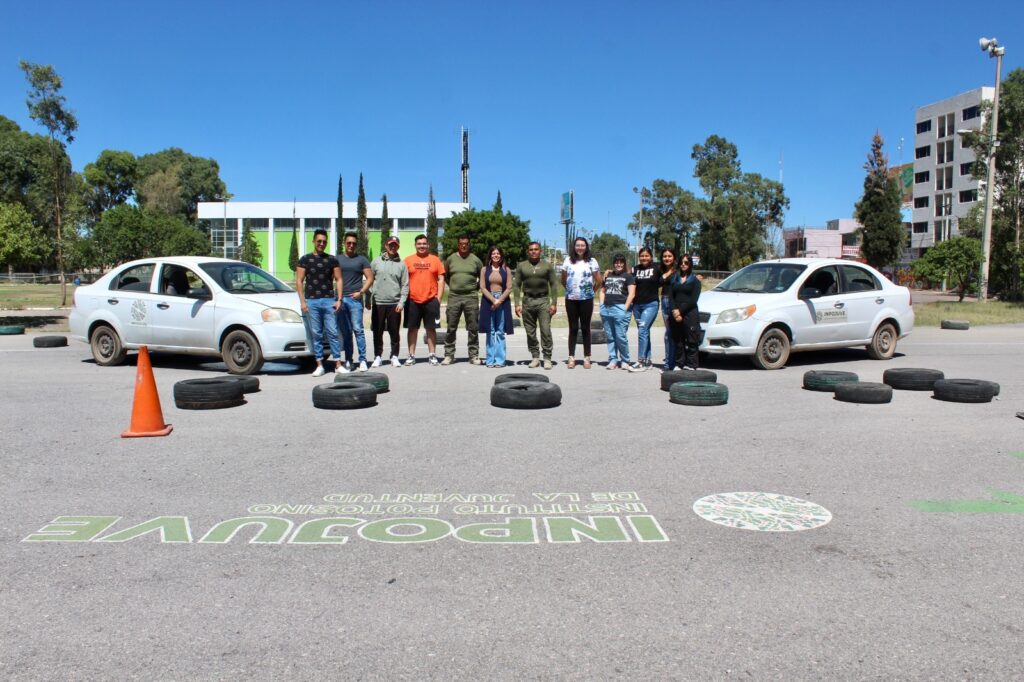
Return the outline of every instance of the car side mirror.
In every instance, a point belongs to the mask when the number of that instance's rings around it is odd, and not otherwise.
[[[821,296],[821,291],[817,288],[807,286],[809,287],[804,287],[799,290],[798,297],[799,299],[804,300],[813,299]]]
[[[205,287],[191,288],[188,293],[188,298],[200,300],[211,300],[212,296],[209,290]]]

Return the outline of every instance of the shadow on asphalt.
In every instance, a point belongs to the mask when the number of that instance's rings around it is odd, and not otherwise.
[[[184,354],[175,354],[150,351],[151,364],[155,368],[176,369],[200,372],[227,373],[227,369],[224,363],[208,357],[193,356]],[[256,376],[263,375],[280,375],[303,374],[312,371],[313,361],[309,359],[295,359],[284,361],[266,361]],[[138,353],[130,352],[125,360],[124,365],[133,367],[137,366]],[[96,364],[94,359],[90,357],[81,361],[87,364]]]
[[[800,352],[791,354],[785,368],[799,368],[823,364],[839,364],[862,361],[870,358],[865,349],[857,348]],[[748,356],[707,356],[701,358],[701,367],[709,369],[763,371],[754,367]],[[893,359],[905,356],[899,351],[894,354]]]

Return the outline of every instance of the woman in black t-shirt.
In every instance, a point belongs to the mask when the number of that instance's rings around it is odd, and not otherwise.
[[[652,366],[651,353],[651,329],[658,313],[659,303],[659,292],[661,285],[661,270],[654,261],[651,249],[643,246],[638,253],[638,262],[632,270],[636,286],[636,291],[632,311],[638,327],[638,343],[637,360],[631,365],[630,370],[635,372],[644,371]]]
[[[693,271],[690,254],[685,254],[681,257],[678,276],[674,279],[670,287],[672,311],[671,330],[675,343],[675,359],[685,369],[698,369],[698,349],[700,338],[700,324],[697,304],[701,289],[701,283]]]

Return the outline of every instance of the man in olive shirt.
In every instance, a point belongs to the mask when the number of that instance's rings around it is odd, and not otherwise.
[[[460,317],[465,317],[465,323],[468,335],[468,351],[470,363],[476,365],[482,364],[479,358],[479,332],[478,328],[480,295],[479,282],[480,273],[484,266],[481,260],[471,252],[471,241],[468,235],[462,234],[457,239],[458,251],[445,259],[444,265],[448,288],[446,320],[445,355],[442,365],[451,365],[454,361],[456,345],[456,335]]]
[[[532,356],[529,368],[538,368],[541,364],[540,353],[542,349],[544,361],[543,365],[546,370],[552,369],[552,350],[551,317],[556,313],[557,289],[557,279],[555,270],[550,263],[541,260],[541,245],[537,242],[530,242],[527,251],[528,259],[519,263],[514,274],[514,293],[516,315],[523,319],[529,349]],[[539,349],[536,334],[538,320],[540,324],[541,343]]]

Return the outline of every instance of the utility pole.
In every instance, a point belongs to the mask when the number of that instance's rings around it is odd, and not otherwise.
[[[978,41],[980,48],[996,59],[996,74],[991,131],[989,142],[986,194],[986,203],[984,220],[982,245],[983,249],[983,258],[981,266],[981,278],[979,290],[979,301],[983,302],[987,299],[991,248],[992,215],[994,199],[995,156],[998,145],[998,117],[1002,58],[1006,48],[1000,46],[995,38],[990,39],[982,38]]]
[[[462,163],[461,165],[462,177],[462,202],[468,204],[469,200],[469,130],[462,126],[461,131]]]

